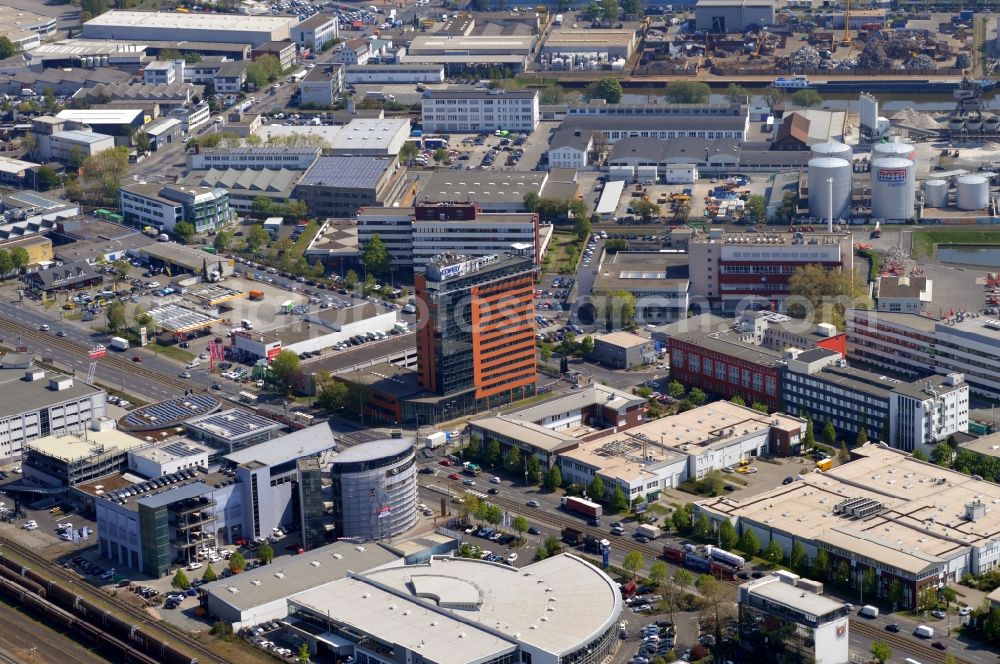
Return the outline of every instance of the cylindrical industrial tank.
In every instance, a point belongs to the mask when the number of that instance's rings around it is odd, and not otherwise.
[[[970,116],[966,122],[966,127],[968,131],[973,132],[978,132],[982,130],[983,125],[982,118],[978,116]]]
[[[984,127],[986,131],[992,132],[996,132],[1000,127],[1000,118],[994,115],[988,115],[984,120]]]
[[[880,219],[909,219],[913,217],[915,196],[915,166],[912,160],[896,157],[883,157],[873,160],[871,164],[872,184],[872,217]]]
[[[915,149],[912,145],[903,143],[880,143],[873,146],[872,151],[872,159],[887,157],[898,158],[903,158],[913,160]]]
[[[925,206],[933,208],[943,208],[947,207],[948,199],[948,182],[944,180],[929,180],[925,182]]]
[[[852,147],[843,143],[835,141],[820,143],[816,144],[811,147],[811,154],[813,158],[833,157],[840,158],[852,161],[853,155],[853,151]]]
[[[832,157],[812,158],[808,163],[809,215],[823,220],[830,218],[832,205],[832,217],[836,219],[844,216],[850,205],[852,185],[852,169],[851,162],[845,159]],[[832,180],[832,192],[831,185],[827,180]]]
[[[965,127],[965,123],[964,118],[958,117],[950,120],[949,123],[949,128],[951,132],[959,132],[963,131]]]
[[[964,210],[979,210],[984,209],[988,206],[989,200],[989,181],[984,177],[976,175],[966,175],[958,178],[956,182],[956,202],[959,209]]]

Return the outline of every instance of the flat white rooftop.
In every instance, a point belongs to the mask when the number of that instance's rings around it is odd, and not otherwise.
[[[297,17],[283,16],[255,16],[236,14],[160,12],[111,10],[86,22],[84,28],[88,26],[137,27],[176,29],[214,30],[259,32],[279,29],[296,25],[298,21]]]
[[[145,112],[141,109],[68,109],[59,112],[56,117],[60,119],[75,121],[91,124],[130,124]]]

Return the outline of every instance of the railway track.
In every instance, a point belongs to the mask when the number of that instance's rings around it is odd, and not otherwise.
[[[217,654],[182,630],[164,621],[156,621],[149,614],[120,598],[108,595],[87,583],[82,581],[80,577],[53,563],[39,554],[7,538],[2,538],[3,551],[14,553],[19,557],[34,564],[51,576],[61,581],[72,583],[72,588],[81,595],[87,596],[88,600],[93,600],[112,605],[118,610],[136,620],[136,624],[141,624],[151,632],[159,632],[159,637],[171,640],[197,656],[201,664],[229,664],[229,660],[222,659]]]
[[[528,507],[518,501],[496,495],[485,495],[486,500],[512,513],[522,515],[534,521],[556,529],[573,528],[597,538],[610,539],[607,532],[585,524],[579,519],[561,514]],[[884,641],[894,648],[906,651],[920,658],[920,662],[942,664],[947,653],[936,649],[922,642],[909,639],[902,634],[884,631],[854,616],[850,616],[851,629],[864,636],[873,640]],[[685,569],[664,558],[662,554],[662,547],[656,547],[625,538],[619,538],[611,540],[615,547],[627,551],[638,551],[649,561],[656,560],[664,561],[670,568]],[[426,483],[420,485],[430,490],[439,492],[443,489],[454,497],[465,492]],[[735,588],[744,581],[724,579],[724,581]],[[971,663],[956,656],[954,660],[956,664],[969,664]]]
[[[206,391],[189,382],[144,367],[140,364],[109,354],[97,361],[124,374],[131,374],[149,379],[176,390],[180,393],[192,389],[196,392]],[[65,338],[39,331],[35,327],[26,325],[7,318],[0,318],[0,328],[47,346],[78,354],[85,359],[92,348]]]

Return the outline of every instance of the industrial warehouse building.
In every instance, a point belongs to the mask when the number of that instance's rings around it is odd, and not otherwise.
[[[852,461],[827,471],[801,475],[792,483],[743,500],[722,496],[697,503],[697,511],[706,515],[717,525],[723,518],[731,521],[740,534],[752,529],[764,547],[777,540],[787,556],[797,540],[811,558],[821,549],[826,550],[832,570],[845,563],[849,571],[850,584],[856,588],[870,568],[876,575],[876,597],[887,597],[897,581],[901,587],[904,607],[913,608],[922,589],[954,584],[967,574],[979,574],[996,568],[1000,562],[1000,552],[992,535],[1000,526],[999,513],[988,508],[1000,500],[1000,485],[913,458],[907,453],[872,443],[852,450]]]
[[[114,39],[134,41],[153,40],[183,41],[192,40],[207,42],[246,44],[255,47],[268,42],[289,40],[291,28],[298,23],[298,18],[289,16],[257,16],[234,14],[161,12],[111,10],[84,23],[81,37],[88,39]]]
[[[696,30],[722,34],[739,33],[775,24],[775,0],[698,0],[695,7]]]
[[[237,628],[273,619],[286,619],[289,639],[307,642],[312,653],[329,653],[369,662],[384,662],[384,651],[375,644],[392,643],[396,655],[432,664],[504,664],[530,661],[536,664],[556,664],[570,657],[579,664],[594,664],[607,658],[617,645],[622,598],[616,583],[602,571],[574,555],[562,554],[518,569],[511,566],[438,555],[454,545],[436,535],[390,545],[341,541],[289,560],[276,578],[270,566],[206,585],[208,612]]]

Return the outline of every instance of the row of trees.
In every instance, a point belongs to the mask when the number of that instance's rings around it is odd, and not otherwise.
[[[298,218],[305,217],[308,211],[305,202],[300,200],[290,200],[286,203],[282,203],[265,196],[260,196],[255,198],[252,203],[251,210],[255,215],[263,217],[279,216],[286,217],[294,217]]]
[[[262,90],[269,84],[276,80],[283,72],[280,62],[277,57],[270,55],[266,55],[256,59],[251,65],[247,67],[246,74],[247,82],[256,90]]]
[[[3,279],[13,274],[18,274],[28,263],[30,259],[28,252],[22,247],[16,247],[9,251],[0,249],[0,279]]]
[[[535,192],[530,192],[524,196],[523,203],[527,211],[537,213],[542,221],[553,222],[563,221],[570,218],[574,220],[574,229],[581,240],[590,235],[591,225],[586,203],[581,198],[575,198],[570,200],[545,198],[541,197]]]
[[[667,85],[664,95],[670,103],[705,103],[709,100],[711,93],[710,87],[705,83],[697,81],[673,81]],[[602,99],[610,103],[620,103],[624,92],[619,80],[613,77],[607,77],[591,83],[584,91],[584,96],[588,99]],[[603,0],[611,3],[614,0]]]
[[[129,167],[128,156],[128,148],[120,146],[102,151],[86,158],[80,167],[78,176],[67,180],[65,187],[68,197],[72,200],[96,206],[116,206],[118,191],[128,174]]]

